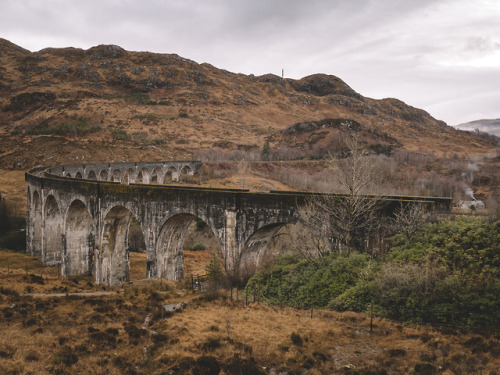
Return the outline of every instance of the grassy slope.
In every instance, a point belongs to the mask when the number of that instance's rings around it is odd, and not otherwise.
[[[491,373],[500,366],[500,341],[490,333],[483,335],[441,331],[428,327],[404,326],[375,318],[373,334],[369,331],[370,319],[362,314],[316,311],[310,320],[310,311],[287,308],[272,308],[263,303],[252,303],[246,308],[243,301],[235,302],[222,297],[211,302],[201,300],[182,288],[182,284],[138,281],[134,284],[111,289],[121,293],[116,296],[43,298],[18,297],[9,292],[14,288],[21,292],[31,289],[35,292],[100,290],[105,289],[87,285],[87,279],[57,280],[53,268],[43,268],[38,260],[18,254],[1,251],[0,274],[3,289],[0,295],[0,373],[108,373],[112,374],[133,373],[159,374],[177,367],[177,373],[190,373],[198,358],[205,356],[211,357],[225,369],[222,373],[233,373],[238,363],[249,368],[253,366],[267,374],[271,371],[298,371],[308,367],[310,374],[345,373],[347,365],[362,374],[377,373],[401,374],[431,366],[448,374]],[[161,311],[161,304],[183,301],[189,303],[183,312],[169,316]],[[149,324],[143,324],[148,316]],[[153,335],[152,330],[162,335]],[[28,277],[25,269],[28,264]]]

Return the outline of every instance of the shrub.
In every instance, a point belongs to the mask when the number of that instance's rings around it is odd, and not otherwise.
[[[136,345],[138,339],[145,335],[146,331],[142,329],[136,327],[135,325],[131,324],[125,324],[124,328],[132,342]]]
[[[240,375],[256,375],[265,374],[265,372],[258,366],[253,358],[248,359],[240,358],[239,354],[235,354],[228,362],[228,363],[223,366],[225,372],[229,374]]]
[[[206,249],[206,245],[201,243],[197,243],[190,247],[187,247],[186,250],[195,251],[202,251]]]
[[[216,375],[220,373],[221,369],[220,365],[217,360],[216,358],[209,356],[200,356],[196,361],[196,367],[198,367],[196,373],[193,369],[193,373],[209,375]]]
[[[165,140],[160,138],[155,139],[151,140],[151,144],[154,145],[161,145],[165,144]]]
[[[221,347],[222,346],[220,337],[209,337],[200,345],[200,349],[204,351],[213,351],[216,349]]]
[[[500,221],[491,223],[480,218],[459,218],[451,221],[440,221],[426,225],[411,237],[398,235],[391,239],[394,245],[384,260],[370,260],[366,255],[353,253],[349,256],[331,255],[316,263],[300,256],[288,256],[278,259],[272,267],[259,271],[247,282],[246,295],[261,294],[270,302],[276,304],[286,304],[297,307],[305,306],[330,307],[339,310],[367,311],[373,302],[374,314],[400,321],[467,327],[500,325],[500,225]]]
[[[124,98],[126,102],[130,104],[145,105],[153,105],[157,103],[151,99],[149,95],[145,93],[132,93]]]
[[[72,348],[71,348],[67,346],[63,346],[60,351],[55,354],[54,357],[54,363],[57,364],[61,364],[61,363],[68,367],[69,367],[78,362],[78,356],[73,352]]]
[[[118,332],[116,329],[116,334],[112,333],[114,332],[109,332],[109,329],[104,332],[98,331],[100,332],[95,332],[90,334],[90,338],[93,343],[97,346],[101,348],[109,347],[114,348],[116,347],[116,344]]]
[[[11,296],[18,297],[19,295],[20,294],[16,291],[12,289],[6,287],[0,286],[0,294],[2,294],[7,296]]]
[[[63,122],[60,122],[53,126],[44,125],[44,126],[28,130],[26,134],[39,135],[57,135],[66,136],[70,135],[75,137],[82,136],[99,131],[101,130],[101,126],[93,125],[87,120],[80,116],[80,118]]]
[[[31,350],[26,354],[25,359],[25,360],[31,362],[38,361],[39,359],[39,353],[33,350]]]
[[[115,140],[126,140],[130,138],[126,131],[118,129],[113,129],[111,132],[112,135]]]
[[[297,333],[292,333],[291,336],[291,340],[294,345],[298,346],[302,346],[303,344],[303,340],[299,334]]]
[[[152,338],[156,345],[157,344],[165,344],[168,340],[168,336],[164,334],[158,333],[153,335],[152,334]]]

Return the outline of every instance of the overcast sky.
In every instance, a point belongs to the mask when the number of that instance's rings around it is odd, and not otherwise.
[[[0,36],[32,51],[50,47],[78,47],[86,49],[99,44],[116,44],[128,50],[175,53],[200,63],[205,62],[233,72],[259,75],[269,73],[280,75],[282,67],[287,78],[300,78],[317,72],[336,75],[362,95],[374,98],[395,97],[426,111],[451,125],[484,118],[500,118],[500,0],[184,0],[0,0]]]

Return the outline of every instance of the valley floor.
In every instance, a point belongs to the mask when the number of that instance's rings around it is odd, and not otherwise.
[[[0,251],[0,374],[63,374],[67,373],[140,374],[280,374],[405,374],[495,374],[500,365],[500,337],[494,333],[462,332],[425,326],[403,325],[374,317],[372,334],[369,316],[349,312],[341,313],[325,310],[312,311],[267,305],[265,301],[253,302],[253,298],[246,304],[240,290],[237,302],[224,292],[217,295],[197,295],[190,292],[190,283],[136,279],[133,283],[114,288],[94,285],[89,278],[62,279],[57,277],[58,267],[43,267],[39,259],[8,251]],[[176,313],[165,311],[163,305],[185,303],[184,310]],[[32,293],[63,293],[63,297],[32,297]],[[74,296],[68,293],[105,292],[112,294]],[[133,255],[132,268],[142,266],[140,255]]]

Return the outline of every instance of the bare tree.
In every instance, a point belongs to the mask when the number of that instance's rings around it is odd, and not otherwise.
[[[430,219],[431,215],[423,204],[410,204],[402,207],[398,210],[396,212],[391,224],[392,229],[397,233],[401,233],[405,235],[408,240],[411,240],[416,232]]]
[[[331,167],[336,171],[332,175],[331,185],[339,188],[339,194],[319,194],[312,197],[309,202],[302,221],[315,232],[315,251],[319,256],[335,251],[348,253],[356,249],[363,250],[369,243],[367,236],[373,228],[375,219],[378,215],[378,210],[382,205],[383,199],[373,196],[366,195],[370,188],[376,181],[372,160],[367,157],[368,153],[360,142],[357,134],[353,133],[346,141],[349,157],[340,160],[330,157]]]

